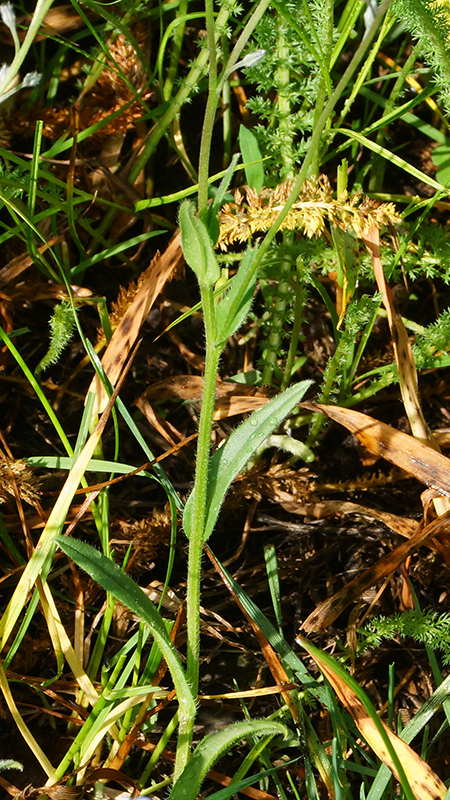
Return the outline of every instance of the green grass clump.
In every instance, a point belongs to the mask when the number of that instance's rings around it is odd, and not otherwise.
[[[33,302],[13,281],[17,265],[35,270],[36,285],[51,308],[51,348],[36,358],[29,329],[15,330],[7,315],[0,333],[4,349],[57,435],[58,454],[21,453],[33,466],[67,472],[61,491],[43,516],[39,537],[26,532],[24,552],[15,545],[5,517],[0,524],[0,538],[13,563],[14,585],[0,623],[0,641],[6,657],[0,669],[0,686],[12,718],[46,774],[49,788],[66,778],[81,785],[91,764],[131,770],[129,753],[140,729],[149,735],[164,727],[154,753],[141,759],[132,780],[146,794],[170,787],[172,800],[193,800],[216,761],[245,739],[248,752],[220,800],[257,781],[267,790],[269,775],[281,798],[356,798],[395,797],[385,763],[392,764],[406,798],[412,799],[411,777],[364,691],[336,660],[304,644],[330,683],[285,640],[275,551],[265,555],[277,630],[220,563],[216,567],[258,635],[282,699],[275,710],[256,720],[243,705],[245,719],[193,745],[203,651],[201,639],[202,559],[232,483],[263,450],[283,442],[277,430],[300,437],[286,452],[310,462],[323,429],[323,417],[295,411],[307,392],[322,402],[351,406],[373,397],[399,378],[394,360],[371,368],[368,359],[383,301],[367,251],[373,233],[381,234],[381,258],[388,281],[449,281],[449,244],[447,228],[430,220],[435,206],[449,198],[446,186],[409,160],[407,145],[391,142],[390,133],[400,121],[412,138],[419,129],[432,146],[448,147],[450,17],[446,5],[418,0],[385,0],[372,15],[362,2],[263,0],[243,6],[233,0],[194,8],[187,3],[72,3],[78,19],[74,36],[40,27],[52,3],[39,1],[29,23],[19,25],[11,3],[0,5],[1,18],[11,37],[12,61],[0,69],[0,93],[6,109],[0,118],[0,242],[8,251],[4,292],[16,287],[15,301]],[[179,233],[184,260],[195,279],[199,302],[177,320],[179,326],[200,310],[204,328],[203,390],[190,492],[184,497],[148,445],[126,388],[136,382],[142,392],[143,378],[132,371],[139,328],[112,326],[104,311],[112,275],[126,267],[134,278],[154,245],[163,251],[166,232]],[[133,561],[133,544],[120,558],[115,549],[109,484],[128,474],[155,487],[168,503],[169,551],[158,607],[126,572]],[[38,743],[15,698],[10,672],[36,620],[46,625],[54,653],[51,671],[38,691],[46,705],[45,689],[70,674],[74,700],[63,724],[73,739],[57,765]],[[242,377],[269,400],[233,428],[220,448],[212,449],[216,388],[229,343],[247,342],[257,336],[255,367]],[[410,635],[449,658],[448,615],[410,613],[372,621],[364,633],[366,646],[378,646],[382,639]],[[417,370],[449,367],[449,310],[440,311],[424,324],[404,318],[405,327],[417,335],[413,351]],[[85,357],[90,383],[80,390],[76,426],[50,403],[51,379],[39,384],[44,372],[62,379],[68,342]],[[186,648],[180,657],[177,625],[163,610],[178,550],[176,543],[179,519],[187,557],[186,578]],[[400,734],[406,744],[420,733],[427,758],[426,726],[446,701],[447,684],[433,660],[434,694]],[[329,356],[308,361],[304,332],[312,304],[325,321],[331,343]],[[84,583],[75,564],[104,592],[95,645],[84,630]],[[352,691],[378,731],[390,758],[372,755],[361,741],[363,731],[348,699]],[[69,623],[54,580],[69,558],[77,590],[75,623]],[[143,322],[161,288],[150,270],[130,301]],[[137,629],[114,649],[114,622],[122,604],[134,614]],[[394,192],[400,176],[428,185],[432,195],[424,199]],[[174,771],[153,780],[156,763],[169,745],[174,747]],[[329,740],[318,736],[310,710],[320,703],[329,722]],[[394,67],[380,76],[375,61],[383,48],[398,49]],[[115,376],[98,357],[104,342],[110,342],[121,368]],[[120,453],[124,436],[146,464],[137,468]],[[82,62],[78,78],[65,91],[63,77],[76,57]],[[75,528],[89,511],[91,544]],[[407,86],[427,69],[423,90],[413,95]],[[239,120],[232,88],[247,98]],[[166,682],[176,689],[169,719],[163,714],[170,699]],[[33,153],[13,144],[21,129]],[[177,164],[166,182],[160,164]],[[158,433],[174,434],[160,415]],[[95,331],[93,308],[97,309],[103,330]],[[186,121],[201,106],[202,122]],[[297,759],[302,760],[300,785],[295,776]],[[33,61],[40,69],[19,75]],[[435,796],[445,796],[439,779]]]

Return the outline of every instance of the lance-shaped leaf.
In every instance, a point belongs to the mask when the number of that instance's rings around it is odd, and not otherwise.
[[[220,278],[220,271],[209,234],[205,225],[195,214],[195,207],[193,203],[187,200],[181,204],[179,214],[179,221],[183,254],[186,261],[194,272],[201,287],[205,288],[213,285]]]
[[[245,164],[245,173],[248,186],[260,193],[264,184],[264,169],[262,156],[259,147],[258,142],[254,133],[242,124],[239,131],[239,144]],[[247,163],[249,162],[258,162],[256,163]]]
[[[178,656],[170,639],[163,621],[152,602],[138,585],[112,561],[89,545],[81,541],[66,537],[58,536],[55,540],[58,545],[68,557],[84,570],[100,585],[120,602],[131,610],[150,627],[153,636],[169,668],[176,690],[180,713],[188,718],[195,716],[196,710],[194,699],[180,663]]]
[[[210,460],[209,469],[206,521],[204,533],[204,542],[208,539],[213,530],[223,501],[230,485],[233,480],[245,466],[248,461],[265,440],[289,414],[301,399],[312,382],[308,381],[303,381],[292,386],[282,393],[273,398],[263,407],[254,412],[237,428],[233,431],[223,447],[217,450]],[[195,522],[192,516],[195,488],[187,500],[183,517],[184,530],[188,538]]]
[[[254,290],[256,282],[256,272],[251,276],[248,276],[258,249],[247,248],[237,273],[233,280],[231,287],[220,300],[215,310],[218,336],[218,345],[224,347],[228,339],[238,330],[245,320],[250,310],[253,300]]]
[[[282,735],[285,739],[289,730],[279,723],[261,720],[238,722],[228,726],[223,730],[205,737],[195,750],[186,766],[174,786],[168,800],[194,800],[197,796],[202,781],[215,762],[223,755],[227,753],[235,744],[248,737],[274,735]]]

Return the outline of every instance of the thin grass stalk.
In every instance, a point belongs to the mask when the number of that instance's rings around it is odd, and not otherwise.
[[[171,737],[174,733],[178,724],[178,711],[172,718],[166,727],[149,759],[147,764],[139,780],[138,785],[141,789],[145,788],[149,778],[163,751],[166,747]]]
[[[325,21],[325,42],[323,58],[324,64],[324,70],[329,70],[329,75],[322,74],[316,100],[314,116],[313,131],[320,118],[320,110],[323,106],[327,97],[330,97],[331,92],[330,88],[331,80],[331,64],[333,45],[334,0],[326,0],[323,10],[323,18]],[[320,168],[320,151],[318,147],[316,151],[312,165],[312,173],[317,176]],[[331,114],[328,123],[331,126]],[[305,6],[308,6],[307,0],[305,0]],[[310,22],[313,30],[312,19]]]
[[[167,101],[171,97],[179,66],[179,62],[183,41],[188,9],[188,0],[180,0],[177,12],[177,20],[180,19],[180,24],[177,25],[173,33],[173,41],[169,65],[166,78],[163,89],[163,99]]]
[[[225,82],[226,82],[234,66],[237,62],[244,48],[248,42],[251,35],[272,1],[273,0],[261,0],[249,18],[234,47],[230,56],[221,74],[218,85],[218,92],[221,92]]]
[[[335,126],[335,130],[340,127],[343,121],[349,112],[355,100],[359,95],[361,88],[365,81],[379,51],[383,40],[395,23],[395,19],[393,15],[387,14],[375,43],[364,63],[362,68],[356,79],[349,97],[344,105],[338,122]],[[365,35],[362,45],[366,39],[368,34]]]
[[[152,130],[146,142],[128,176],[128,182],[133,184],[157,146],[170,124],[208,69],[209,52],[206,48],[200,52],[184,82],[171,102],[170,106]],[[270,0],[262,0],[249,19],[236,44],[228,61],[216,90],[221,93],[227,75],[237,61],[251,34],[270,4]],[[230,9],[224,3],[220,8],[214,23],[215,31],[215,41],[217,42],[226,26],[230,15]]]
[[[205,16],[209,57],[208,90],[207,102],[202,129],[200,148],[198,174],[198,212],[201,219],[206,222],[208,199],[208,187],[209,165],[214,122],[219,96],[217,89],[217,63],[216,42],[213,0],[205,0]]]
[[[231,124],[232,120],[231,109],[231,94],[230,79],[228,78],[223,85],[222,94],[222,103],[223,117],[222,121],[223,137],[223,159],[222,163],[225,170],[230,163],[232,154],[232,133]],[[228,41],[226,36],[222,36],[222,51],[225,59],[228,55]]]
[[[411,72],[414,66],[420,50],[419,45],[412,49],[412,50],[405,63],[402,67],[381,115],[381,119],[385,118],[394,110],[396,102],[400,94],[403,90],[406,79]],[[386,164],[386,160],[375,157],[374,162],[371,168],[371,174],[369,184],[369,192],[380,192],[383,186]],[[383,126],[378,130],[376,140],[377,144],[383,145],[387,132],[387,126]]]
[[[36,7],[24,40],[19,50],[16,49],[15,55],[10,65],[0,86],[0,97],[5,90],[16,76],[36,36],[45,16],[53,3],[53,0],[38,0]]]
[[[209,50],[206,48],[201,50],[182,85],[167,110],[152,130],[148,138],[129,173],[128,182],[133,184],[155,150],[158,144],[173,120],[198,84],[208,68],[209,58]],[[220,30],[226,25],[230,13],[228,7],[222,6],[215,22],[216,28]]]
[[[11,692],[8,680],[4,671],[2,664],[0,662],[0,688],[2,692],[9,710],[18,729],[26,742],[50,780],[55,781],[55,770],[43,750],[38,744],[25,724],[18,710]]]

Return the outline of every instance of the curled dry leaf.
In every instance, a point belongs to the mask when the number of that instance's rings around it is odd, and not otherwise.
[[[217,380],[215,395],[216,399],[213,419],[217,420],[236,415],[251,412],[265,405],[269,399],[262,391],[252,386]],[[157,383],[146,390],[145,395],[147,399],[155,399],[159,401],[169,399],[177,399],[192,402],[197,402],[201,401],[203,390],[203,377],[199,376],[185,375],[168,378]]]
[[[320,651],[304,638],[300,636],[298,640],[314,660],[333,688],[339,699],[351,715],[364,738],[383,763],[387,765],[397,779],[400,780],[396,765],[377,724],[369,713],[368,708],[370,702],[368,698],[363,702],[358,695],[362,690],[357,691],[352,687],[357,685],[351,677],[345,673],[342,667],[334,668],[333,659]],[[446,788],[444,784],[432,769],[420,757],[417,753],[380,720],[379,721],[392,746],[403,769],[412,791],[417,800],[435,800],[446,797]],[[372,708],[374,717],[376,709]]]
[[[371,452],[386,459],[411,475],[424,484],[434,489],[440,494],[450,497],[450,460],[442,454],[411,436],[395,429],[390,426],[371,417],[354,410],[335,406],[306,403],[302,403],[301,408],[323,413],[352,432],[365,447]]]

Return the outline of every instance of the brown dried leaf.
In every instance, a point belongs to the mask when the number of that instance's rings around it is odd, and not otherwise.
[[[219,379],[216,384],[215,396],[216,400],[213,419],[218,420],[238,414],[248,413],[265,405],[269,398],[255,387],[223,381]],[[199,376],[185,375],[172,377],[159,382],[146,390],[144,398],[161,400],[172,399],[179,399],[192,402],[201,402],[203,390],[203,377]]]
[[[386,424],[355,410],[336,406],[307,403],[303,403],[300,407],[317,412],[323,413],[352,432],[369,451],[386,459],[411,475],[424,484],[434,489],[441,494],[450,497],[450,460],[446,457],[432,448],[409,435],[397,430]]]
[[[419,523],[414,520],[389,513],[379,509],[368,507],[348,501],[344,502],[337,500],[324,500],[317,502],[304,505],[294,502],[279,502],[283,509],[290,513],[302,515],[319,519],[324,519],[332,517],[340,517],[349,514],[358,514],[379,520],[392,530],[408,539],[412,537],[418,530]]]

